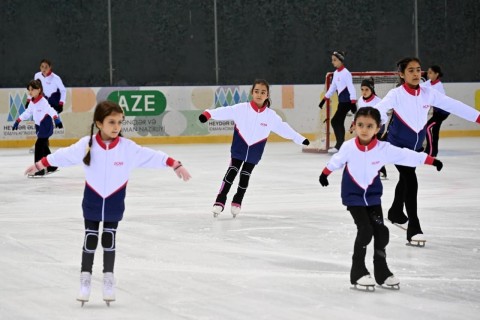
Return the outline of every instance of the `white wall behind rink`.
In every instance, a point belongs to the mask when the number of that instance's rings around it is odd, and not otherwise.
[[[55,131],[52,141],[65,139],[72,140],[88,135],[93,116],[93,110],[98,101],[104,100],[115,91],[143,92],[148,91],[160,91],[166,99],[165,110],[154,116],[149,116],[148,112],[138,115],[127,116],[124,136],[131,138],[169,138],[182,137],[181,142],[188,143],[190,139],[220,136],[231,136],[232,125],[219,124],[215,126],[198,123],[198,115],[205,109],[215,108],[219,101],[221,94],[234,91],[245,99],[251,88],[250,84],[245,86],[229,86],[141,87],[67,88],[67,100],[61,116],[65,129]],[[273,109],[297,131],[311,137],[319,131],[320,113],[318,104],[325,85],[271,85],[270,90]],[[14,120],[12,115],[19,111],[18,101],[24,100],[27,91],[23,88],[14,88],[10,89],[0,89],[0,146],[16,146],[15,142],[30,141],[35,138],[33,122],[27,121],[21,123],[21,130],[13,132],[11,128]],[[447,95],[479,110],[480,110],[480,83],[444,83]],[[460,136],[480,136],[480,125],[469,122],[452,115],[444,123],[442,127],[443,135]],[[136,106],[136,110],[155,108],[142,102]],[[210,142],[207,138],[201,142]],[[132,111],[134,106],[127,106]]]

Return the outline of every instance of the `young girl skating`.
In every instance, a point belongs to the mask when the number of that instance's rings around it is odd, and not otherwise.
[[[199,116],[199,120],[204,123],[210,119],[221,120],[235,120],[235,126],[231,150],[231,161],[224,178],[212,210],[215,218],[224,210],[227,199],[227,195],[238,173],[240,172],[240,179],[237,191],[233,198],[231,205],[231,212],[234,218],[240,213],[242,202],[249,183],[250,176],[254,168],[261,159],[269,134],[272,131],[284,138],[289,139],[300,145],[309,145],[309,141],[304,137],[295,131],[285,122],[278,116],[274,110],[270,109],[269,89],[269,85],[266,80],[260,79],[254,82],[251,89],[252,101],[241,103],[226,107],[206,110]]]
[[[429,87],[420,87],[421,72],[420,59],[409,57],[398,62],[397,66],[402,85],[390,91],[375,107],[379,110],[382,117],[382,123],[386,123],[388,119],[387,112],[393,108],[393,113],[388,130],[387,141],[396,146],[413,150],[418,152],[422,150],[422,145],[426,135],[426,126],[429,109],[433,106],[454,114],[469,121],[480,123],[480,112],[465,104],[449,97]],[[421,228],[417,210],[417,203],[418,183],[415,168],[401,165],[395,165],[400,175],[399,181],[396,186],[394,200],[388,212],[388,219],[394,224],[407,231],[407,241],[427,241]],[[407,216],[402,212],[405,205]]]
[[[345,135],[346,131],[344,122],[348,112],[355,113],[357,109],[356,104],[356,93],[351,74],[344,64],[345,57],[345,53],[341,51],[333,51],[331,58],[332,65],[336,68],[331,85],[329,89],[320,103],[318,108],[322,109],[325,102],[330,99],[332,95],[336,92],[338,93],[338,106],[334,116],[331,120],[331,124],[333,128],[336,139],[336,145],[328,150],[329,153],[336,153],[338,151],[345,140]]]
[[[450,113],[439,108],[433,107],[433,112],[432,117],[428,120],[427,124],[426,145],[425,152],[430,155],[435,157],[438,153],[438,146],[439,134],[440,128],[442,124],[448,117]],[[428,69],[427,76],[429,80],[421,84],[422,87],[430,87],[438,91],[443,94],[445,94],[445,92],[441,79],[444,76],[439,65],[433,65]]]
[[[389,269],[386,260],[386,247],[389,241],[389,230],[384,224],[381,202],[383,187],[379,175],[380,168],[386,164],[392,163],[412,167],[424,164],[434,165],[439,172],[443,166],[440,161],[425,154],[416,152],[408,149],[396,147],[387,142],[379,141],[376,136],[380,129],[381,119],[379,111],[372,107],[359,108],[355,116],[354,129],[357,137],[344,143],[339,152],[332,156],[320,176],[319,181],[322,186],[328,186],[328,175],[333,171],[344,168],[341,186],[341,192],[342,202],[350,213],[357,227],[357,233],[354,246],[350,276],[350,284],[363,286],[367,289],[373,288],[375,284],[398,287],[400,282]],[[371,277],[365,265],[367,246],[374,237],[374,250],[373,261],[375,282]]]
[[[122,124],[124,120],[123,110],[118,104],[109,101],[99,102],[95,109],[90,134],[69,147],[60,149],[37,162],[25,170],[28,175],[51,165],[63,167],[83,164],[86,177],[84,196],[82,204],[85,228],[80,279],[81,287],[77,300],[83,303],[89,301],[92,269],[95,251],[100,240],[104,249],[103,266],[103,299],[108,303],[115,301],[114,278],[114,270],[116,239],[116,232],[119,222],[123,217],[125,206],[126,187],[132,170],[137,167],[150,168],[161,168],[172,167],[177,176],[185,181],[190,180],[190,175],[180,162],[159,151],[139,146],[134,142],[121,136]],[[99,225],[103,222],[103,231],[100,238]],[[95,126],[100,130],[95,135],[94,133]]]
[[[63,125],[57,113],[50,105],[43,95],[43,88],[41,80],[31,80],[27,86],[28,92],[31,98],[30,107],[23,112],[14,123],[12,130],[17,130],[21,121],[27,120],[33,117],[37,138],[35,143],[34,158],[34,163],[51,153],[49,146],[49,139],[53,134],[54,125],[57,128],[63,128]],[[55,172],[58,168],[54,166],[49,166],[44,168],[43,168],[29,174],[29,177],[40,177],[46,174]]]

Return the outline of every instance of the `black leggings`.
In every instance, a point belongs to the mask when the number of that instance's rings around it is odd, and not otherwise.
[[[95,251],[97,247],[99,238],[99,229],[100,221],[94,221],[85,219],[85,234],[82,252],[81,272],[92,272]],[[103,272],[113,272],[115,260],[116,238],[116,231],[118,226],[118,222],[103,222],[103,230],[101,238],[101,243],[104,250],[103,261]]]
[[[37,162],[47,155],[51,154],[51,152],[49,148],[49,138],[37,138],[35,145],[34,157],[34,161]],[[51,166],[46,169],[49,171],[54,171],[58,168],[57,167],[53,167]]]
[[[352,110],[352,104],[349,102],[339,102],[337,110],[331,121],[331,123],[336,139],[335,147],[338,151],[345,140],[345,120],[346,116],[349,111],[355,112],[357,110]]]
[[[447,119],[449,115],[435,110],[433,112],[433,116],[428,120],[427,125],[427,130],[426,143],[427,141],[425,152],[431,156],[436,157],[438,153],[438,144],[440,128],[443,121]]]
[[[248,187],[250,176],[256,164],[249,163],[238,159],[232,158],[230,165],[225,175],[219,192],[217,196],[215,204],[223,206],[225,205],[227,199],[227,195],[241,167],[240,180],[238,185],[237,192],[234,196],[232,202],[241,206],[245,193]]]
[[[367,207],[359,206],[351,206],[347,207],[351,214],[357,227],[357,233],[354,245],[354,250],[352,258],[352,266],[350,276],[351,283],[354,284],[362,277],[369,274],[365,264],[365,258],[367,249],[367,245],[371,242],[372,236],[374,239],[374,273],[375,279],[378,284],[383,284],[386,279],[392,274],[388,268],[386,261],[386,247],[389,242],[389,230],[384,224],[382,209],[380,205]]]
[[[416,168],[398,165],[395,165],[400,175],[399,180],[396,186],[394,199],[391,207],[388,213],[388,219],[393,222],[402,224],[408,221],[407,238],[410,242],[412,236],[423,233],[418,219],[417,208],[418,183],[416,173]],[[403,212],[404,205],[406,210],[407,217]]]

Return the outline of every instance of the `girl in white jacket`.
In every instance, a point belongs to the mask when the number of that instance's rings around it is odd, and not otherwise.
[[[131,171],[136,167],[153,168],[161,168],[172,167],[178,177],[186,181],[190,180],[190,175],[180,162],[173,159],[163,152],[139,146],[134,142],[121,136],[121,130],[124,119],[123,109],[116,103],[108,101],[98,103],[95,110],[90,134],[69,147],[59,149],[28,168],[25,173],[30,174],[49,166],[65,167],[83,163],[86,179],[82,205],[85,226],[81,270],[81,287],[77,300],[83,303],[89,300],[92,269],[95,251],[100,238],[99,231],[99,225],[103,221],[103,231],[101,237],[101,243],[104,250],[104,283],[103,298],[108,304],[115,299],[113,272],[115,259],[116,230],[123,217],[125,205],[126,188]],[[99,130],[98,134],[93,133],[96,126]]]
[[[396,147],[387,142],[379,141],[376,136],[380,129],[381,121],[380,112],[373,107],[363,107],[358,110],[355,116],[355,126],[356,138],[344,143],[338,153],[332,156],[320,176],[319,181],[322,186],[328,186],[328,175],[333,171],[344,168],[341,186],[341,192],[342,202],[351,214],[357,227],[357,233],[354,245],[350,278],[351,284],[372,287],[375,283],[365,265],[366,247],[374,238],[374,274],[376,283],[380,285],[385,284],[389,286],[399,286],[399,281],[388,268],[386,260],[386,247],[389,241],[389,230],[384,224],[381,202],[381,197],[383,193],[383,187],[379,175],[380,167],[390,163],[413,167],[423,164],[435,165],[439,172],[443,165],[440,161],[425,154],[407,149]],[[424,242],[412,238],[411,243],[417,245],[424,245]]]
[[[238,172],[240,171],[240,179],[237,191],[233,198],[231,205],[231,212],[234,218],[240,212],[242,201],[248,186],[251,173],[260,160],[264,150],[269,134],[272,131],[284,138],[293,140],[297,144],[302,145],[309,145],[309,141],[304,137],[295,131],[277,115],[275,111],[269,108],[271,103],[269,97],[269,85],[266,80],[259,79],[254,82],[251,92],[253,98],[252,101],[215,109],[210,109],[203,112],[199,117],[200,122],[205,123],[210,119],[221,120],[234,120],[235,124],[233,139],[231,149],[231,162],[225,175],[223,181],[212,210],[214,217],[217,217],[224,209],[228,193]]]

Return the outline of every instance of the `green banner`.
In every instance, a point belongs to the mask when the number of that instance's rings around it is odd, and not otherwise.
[[[163,113],[166,108],[166,98],[163,93],[157,90],[139,90],[135,91],[114,91],[110,93],[107,99],[117,103],[122,107],[125,113],[125,116],[157,116]]]

